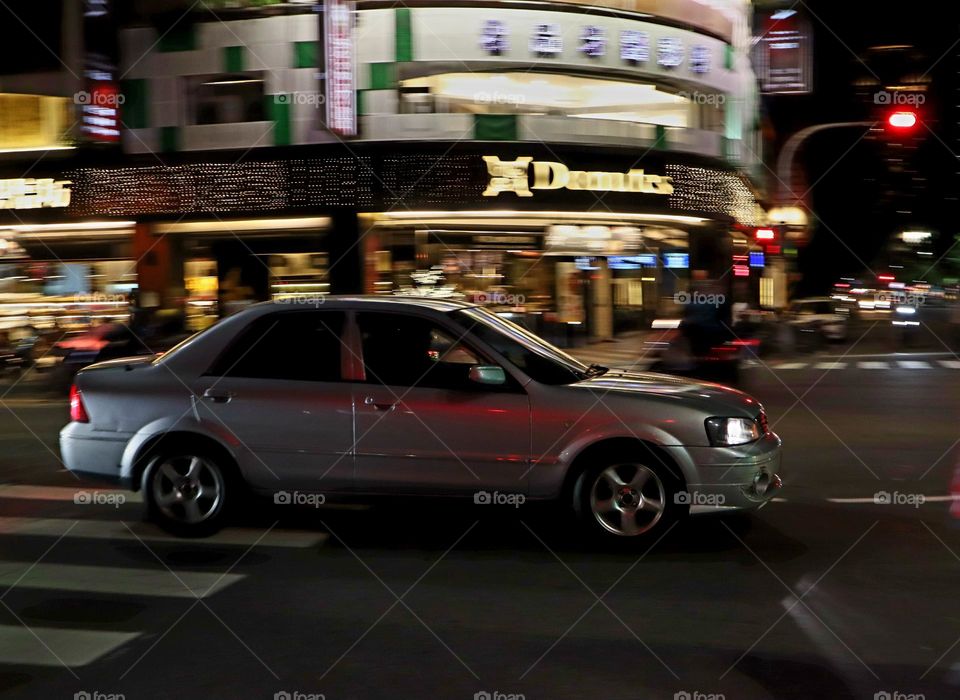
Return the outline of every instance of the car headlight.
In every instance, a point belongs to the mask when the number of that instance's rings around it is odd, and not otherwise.
[[[727,418],[719,417],[712,417],[705,421],[706,432],[712,446],[734,446],[749,443],[759,439],[762,434],[759,424],[754,419],[734,417]]]

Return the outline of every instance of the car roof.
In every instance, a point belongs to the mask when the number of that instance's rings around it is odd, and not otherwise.
[[[330,305],[335,308],[343,306],[347,307],[357,305],[372,307],[380,306],[387,307],[407,307],[414,306],[444,313],[477,306],[476,304],[456,300],[428,297],[368,295],[326,295],[321,297],[322,301],[316,300],[316,306],[321,307]],[[289,308],[295,304],[290,301],[276,300],[256,304],[257,307]]]

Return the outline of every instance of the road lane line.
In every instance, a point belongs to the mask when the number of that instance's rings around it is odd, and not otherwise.
[[[897,363],[901,369],[931,369],[932,367],[927,361],[905,360],[899,360]]]
[[[956,360],[938,360],[939,364],[946,368],[951,369],[960,369],[960,361]]]
[[[31,500],[41,500],[74,502],[78,494],[82,492],[89,494],[122,494],[126,503],[142,503],[142,493],[117,489],[91,487],[79,485],[75,487],[50,486],[23,484],[2,484],[0,488],[0,498],[9,498]]]
[[[21,625],[0,625],[0,647],[3,651],[2,663],[16,666],[73,667],[86,665],[110,653],[119,647],[139,637],[140,633],[67,629],[32,626],[29,630]]]
[[[847,362],[820,362],[815,365],[815,369],[828,370],[841,370],[847,367]]]
[[[777,370],[795,370],[802,369],[808,366],[808,362],[785,362],[787,363],[782,363],[772,366],[772,369]]]
[[[31,589],[155,597],[193,598],[211,595],[245,578],[244,574],[208,572],[176,571],[176,577],[168,569],[159,567],[147,569],[66,564],[1,561],[0,566],[0,587],[7,588],[13,586],[14,590]]]
[[[857,363],[858,368],[862,369],[873,370],[878,370],[889,369],[890,367],[889,363],[885,362],[877,361],[862,361]]]
[[[328,533],[299,530],[273,529],[263,538],[263,531],[255,528],[227,528],[204,539],[185,539],[167,533],[148,523],[99,520],[73,520],[57,518],[0,517],[0,535],[37,536],[48,536],[57,537],[63,535],[68,538],[79,538],[133,541],[140,539],[147,542],[176,542],[186,544],[248,546],[258,543],[261,547],[300,548],[310,548],[324,543],[329,537]]]

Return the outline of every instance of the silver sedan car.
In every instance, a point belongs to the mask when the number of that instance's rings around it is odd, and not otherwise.
[[[348,495],[437,496],[464,497],[480,504],[521,504],[531,500],[560,500],[569,505],[589,531],[605,536],[652,536],[687,514],[760,507],[780,489],[781,440],[768,429],[764,408],[753,398],[732,388],[662,375],[585,365],[519,326],[475,305],[443,300],[355,296],[259,304],[227,318],[162,355],[106,361],[81,370],[71,391],[71,421],[60,433],[61,453],[69,470],[142,491],[149,514],[165,528],[188,536],[214,532],[247,491],[271,496],[276,503],[316,503]]]

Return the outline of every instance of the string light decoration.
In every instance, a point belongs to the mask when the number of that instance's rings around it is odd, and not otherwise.
[[[672,178],[674,189],[668,200],[668,206],[673,209],[708,214],[729,216],[739,223],[749,226],[763,225],[764,219],[763,210],[752,191],[737,173],[732,172],[678,164],[667,164],[666,173]]]
[[[478,155],[450,155],[405,154],[384,156],[382,163],[383,198],[385,209],[421,208],[434,209],[480,202],[484,200],[482,193],[489,179],[485,163]]]
[[[236,163],[198,163],[186,165],[107,168],[80,168],[69,173],[76,190],[68,211],[72,216],[132,216],[145,215],[271,211],[314,206],[370,208],[374,203],[374,177],[368,162],[349,157]]]

